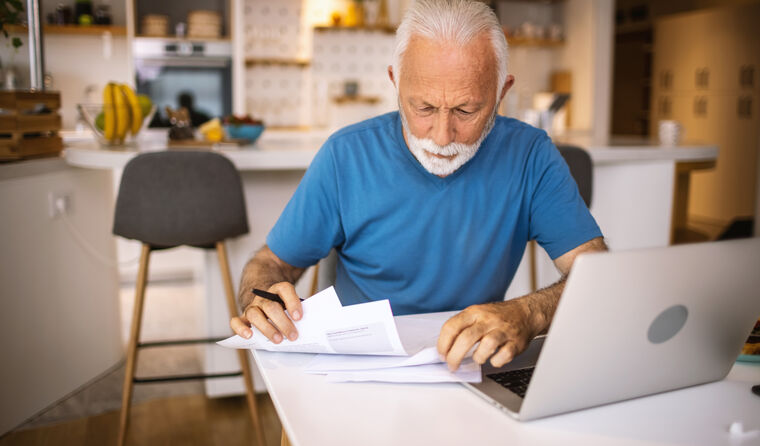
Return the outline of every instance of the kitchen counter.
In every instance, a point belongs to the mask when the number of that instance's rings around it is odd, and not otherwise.
[[[267,130],[254,145],[241,146],[223,145],[209,145],[209,149],[221,152],[230,159],[239,170],[305,170],[330,133],[319,131],[302,132],[292,131],[275,131]],[[76,136],[74,134],[64,135],[64,157],[69,164],[81,167],[94,168],[121,168],[133,157],[142,152],[164,150],[168,147],[164,131],[154,131],[139,139],[137,146],[126,146],[110,148],[103,148],[94,140],[85,134]]]
[[[663,146],[656,141],[650,139],[638,137],[613,137],[605,143],[595,143],[586,136],[569,136],[558,139],[558,143],[575,145],[587,150],[595,164],[603,164],[625,162],[640,162],[664,160],[670,160],[678,162],[688,162],[709,161],[717,159],[718,149],[716,145],[688,142],[675,146]]]
[[[0,374],[0,436],[118,365],[124,356],[119,319],[119,284],[114,241],[111,232],[113,209],[113,176],[110,170],[82,169],[69,166],[62,157],[23,160],[0,164],[0,240],[3,262],[0,274],[0,335],[3,340],[0,353],[3,363]],[[53,213],[53,197],[63,197],[67,204],[65,213]]]
[[[254,170],[305,170],[330,133],[326,131],[273,131],[267,130],[254,145],[235,147],[221,145],[213,148],[230,158],[240,171]],[[561,143],[567,143],[579,146],[588,150],[594,163],[601,164],[656,161],[665,160],[680,162],[691,162],[716,160],[718,150],[715,145],[697,144],[686,144],[674,147],[664,147],[648,139],[624,137],[612,138],[608,144],[594,144],[581,135],[559,139]],[[102,149],[97,142],[91,139],[64,137],[65,145],[64,157],[69,164],[81,167],[96,168],[122,168],[129,160],[140,152],[166,149],[167,143],[162,131],[141,140],[138,146]]]

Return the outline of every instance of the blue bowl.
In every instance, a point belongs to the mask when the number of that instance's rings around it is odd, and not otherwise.
[[[253,144],[261,135],[265,128],[263,125],[241,124],[229,124],[223,126],[228,139],[241,139],[246,140],[249,144]]]

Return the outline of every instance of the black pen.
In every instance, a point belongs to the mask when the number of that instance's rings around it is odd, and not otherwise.
[[[267,291],[253,288],[252,291],[253,294],[272,301],[276,302],[280,304],[284,307],[286,307],[285,303],[278,294],[272,293]],[[304,299],[299,299],[302,301]]]

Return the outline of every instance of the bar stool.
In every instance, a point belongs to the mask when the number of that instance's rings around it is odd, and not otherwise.
[[[142,247],[136,286],[136,292],[127,355],[118,440],[119,446],[125,443],[128,426],[133,384],[226,377],[242,375],[245,383],[247,401],[258,444],[264,446],[265,442],[254,393],[253,380],[246,350],[237,350],[241,372],[200,375],[186,375],[139,378],[134,376],[136,365],[138,348],[183,344],[215,342],[219,339],[194,339],[144,343],[139,340],[150,253],[155,250],[185,245],[206,249],[216,249],[230,315],[237,315],[237,309],[224,240],[244,234],[249,231],[244,197],[240,177],[234,165],[225,157],[217,153],[196,151],[165,151],[140,154],[130,160],[124,168],[115,209],[113,234],[141,241]]]
[[[593,164],[590,156],[588,152],[582,148],[570,145],[558,145],[557,147],[560,153],[563,157],[569,168],[570,172],[578,187],[581,196],[587,207],[590,207],[591,203],[593,188]]]

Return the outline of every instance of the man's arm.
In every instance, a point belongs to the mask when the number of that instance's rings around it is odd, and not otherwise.
[[[282,260],[265,245],[250,259],[244,268],[238,295],[238,303],[241,309],[241,316],[232,318],[230,322],[231,327],[235,333],[245,338],[249,338],[252,334],[250,326],[255,327],[274,343],[280,343],[284,336],[291,340],[297,339],[298,334],[294,325],[280,304],[252,294],[251,289],[256,288],[278,294],[285,303],[287,309],[293,320],[300,320],[302,313],[300,299],[297,294],[294,285],[306,269],[290,265]]]
[[[438,351],[446,360],[451,370],[456,370],[468,351],[477,343],[481,343],[473,354],[473,359],[481,365],[491,358],[491,363],[496,367],[500,367],[509,362],[526,348],[531,339],[548,329],[555,312],[569,272],[576,257],[583,252],[607,251],[603,238],[597,237],[583,244],[555,259],[554,263],[562,274],[562,278],[555,284],[531,294],[504,302],[491,303],[471,306],[451,318],[443,325],[438,341]]]

